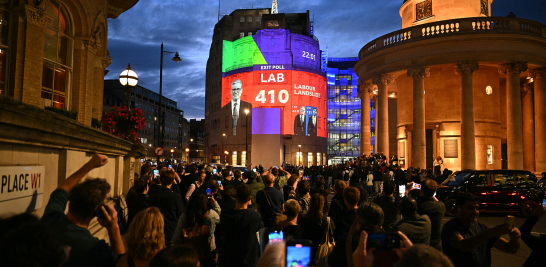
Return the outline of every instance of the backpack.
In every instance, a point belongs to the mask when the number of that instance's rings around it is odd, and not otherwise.
[[[274,188],[275,188],[281,191],[281,188],[279,182],[280,178],[278,177],[275,178]]]

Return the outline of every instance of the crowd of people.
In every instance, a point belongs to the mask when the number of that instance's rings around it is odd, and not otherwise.
[[[521,238],[533,251],[524,266],[539,266],[541,261],[540,252],[546,249],[546,237],[531,234],[531,228],[545,212],[541,207],[519,228],[503,222],[491,229],[479,222],[479,202],[475,195],[468,193],[458,194],[456,202],[458,214],[443,225],[445,205],[434,197],[438,185],[448,178],[449,170],[441,171],[442,158],[436,158],[434,170],[403,169],[398,166],[396,157],[389,159],[379,153],[352,159],[340,165],[303,167],[287,165],[277,167],[249,166],[247,171],[226,167],[165,162],[156,165],[149,162],[143,163],[126,196],[128,230],[124,233],[120,230],[118,213],[112,205],[107,204],[110,186],[105,179],[97,178],[82,180],[90,171],[108,164],[108,157],[96,154],[81,168],[62,182],[50,196],[43,217],[39,219],[29,214],[22,214],[0,220],[0,255],[8,266],[182,266],[186,267],[209,266],[289,266],[286,261],[286,242],[270,243],[262,234],[269,229],[282,229],[284,240],[310,240],[311,247],[308,266],[491,266],[491,248],[510,253],[517,253]],[[108,243],[93,236],[88,226],[95,217],[108,233]],[[420,183],[421,189],[413,189],[412,183]],[[406,191],[402,193],[400,185],[405,185]]]

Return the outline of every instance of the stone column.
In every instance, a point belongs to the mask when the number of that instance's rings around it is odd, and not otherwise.
[[[455,65],[455,73],[461,75],[461,110],[461,169],[476,169],[475,126],[474,102],[473,77],[473,72],[479,68],[478,63],[465,63]]]
[[[523,120],[522,124],[523,130],[523,162],[524,170],[527,170],[533,172],[535,171],[535,131],[534,110],[533,89],[534,85],[531,83],[523,85],[521,94],[522,100],[522,116]]]
[[[507,111],[507,145],[508,165],[508,169],[522,170],[524,166],[523,163],[523,134],[521,101],[520,82],[520,73],[527,70],[527,63],[517,62],[513,63],[508,63],[504,64],[499,67],[499,72],[506,75],[506,97],[507,101],[506,105]]]
[[[358,91],[359,97],[361,101],[361,134],[360,151],[360,155],[364,154],[369,154],[371,143],[371,137],[370,114],[370,95],[372,92],[374,86],[369,83],[364,83],[366,84],[361,84]]]
[[[541,173],[546,171],[546,101],[546,68],[539,68],[530,71],[530,75],[534,80],[534,101],[535,139],[535,162],[536,172]]]
[[[375,128],[376,136],[376,152],[382,152],[385,156],[389,157],[389,145],[388,112],[388,92],[387,85],[393,82],[394,80],[393,76],[388,74],[382,74],[376,76],[372,78],[372,83],[378,86],[378,95],[376,105],[376,130]]]
[[[413,78],[413,131],[412,150],[413,166],[414,168],[418,167],[422,169],[426,167],[426,143],[425,120],[425,109],[424,86],[424,77],[430,76],[429,68],[421,67],[414,68],[407,69],[407,75]]]

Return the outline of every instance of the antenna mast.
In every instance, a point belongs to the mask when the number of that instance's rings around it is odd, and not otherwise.
[[[218,22],[220,18],[220,8],[221,2],[220,4],[221,0],[219,0],[219,4],[218,15]]]
[[[277,0],[272,0],[272,9],[271,14],[278,14],[278,11]]]

